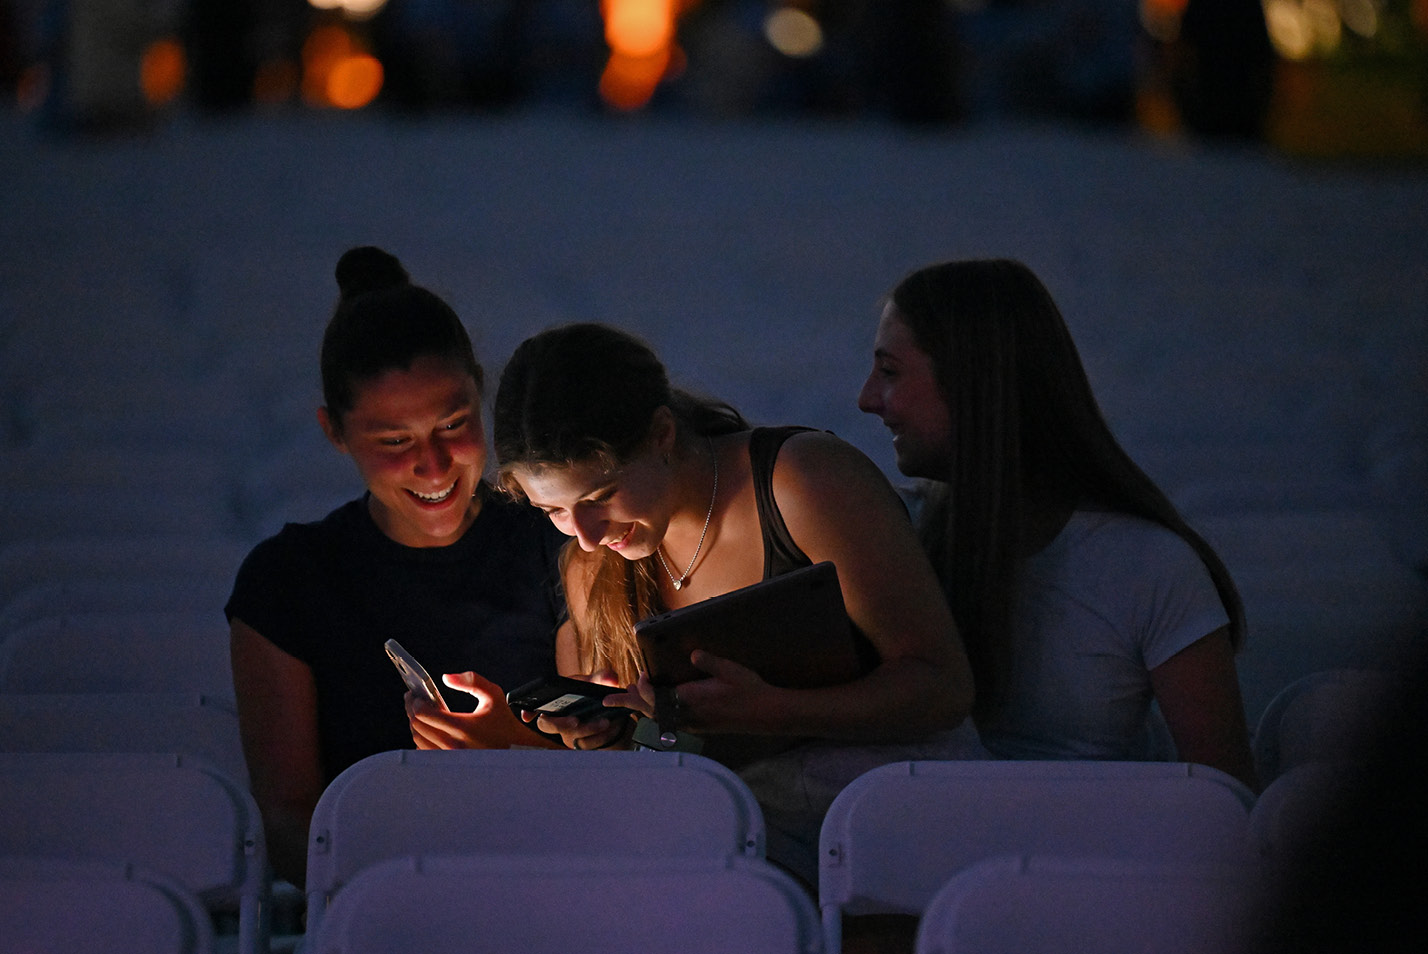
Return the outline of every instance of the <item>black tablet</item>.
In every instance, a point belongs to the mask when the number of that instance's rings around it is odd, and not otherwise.
[[[846,682],[862,674],[866,667],[857,649],[856,630],[847,615],[835,566],[830,562],[821,562],[637,622],[634,630],[651,682],[657,686],[673,685],[707,676],[689,662],[692,651],[699,648],[749,667],[771,685],[787,688],[813,688]]]

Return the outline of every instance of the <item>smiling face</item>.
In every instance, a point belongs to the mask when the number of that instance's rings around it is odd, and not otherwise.
[[[558,530],[577,539],[583,550],[593,552],[604,545],[629,561],[651,556],[663,540],[671,519],[669,467],[663,464],[658,447],[643,452],[622,465],[612,468],[598,460],[582,461],[569,465],[517,466],[510,473],[532,505],[544,511]]]
[[[370,511],[379,528],[394,541],[410,547],[444,546],[456,542],[473,523],[481,505],[477,494],[486,456],[477,385],[472,375],[451,361],[434,355],[416,358],[408,369],[390,369],[357,386],[353,407],[337,422],[325,408],[319,410],[319,420],[332,443],[352,458],[370,494]]]
[[[938,386],[932,360],[917,344],[912,333],[890,302],[884,309],[875,335],[873,368],[859,395],[858,407],[865,412],[877,415],[891,431],[898,470],[907,476],[943,480],[948,480],[952,455],[952,432],[950,412]]]

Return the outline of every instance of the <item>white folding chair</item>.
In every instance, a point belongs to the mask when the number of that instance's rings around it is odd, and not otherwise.
[[[215,941],[209,917],[193,893],[170,879],[137,866],[28,856],[0,856],[0,933],[5,951],[29,954],[211,954]]]
[[[1099,858],[1001,856],[976,863],[954,875],[930,900],[918,928],[916,954],[1065,954],[1069,952],[1118,952],[1142,954],[1253,954],[1258,933],[1259,881],[1244,867]]]
[[[190,532],[157,535],[151,528],[146,533],[120,537],[92,535],[48,535],[38,538],[0,542],[0,608],[5,606],[19,594],[39,584],[105,581],[172,580],[186,588],[220,593],[219,608],[250,545],[223,535]]]
[[[212,767],[186,756],[124,753],[0,753],[0,803],[7,811],[7,824],[0,827],[0,853],[137,864],[173,879],[195,894],[225,928],[236,914],[236,943],[241,954],[265,953],[268,941],[264,906],[269,896],[266,851],[258,809],[249,793]]]
[[[825,817],[820,834],[819,901],[830,954],[840,951],[842,915],[891,914],[917,915],[940,886],[954,873],[984,858],[1006,854],[1090,855],[1200,863],[1241,863],[1251,857],[1247,830],[1254,793],[1225,772],[1189,763],[1066,761],[968,761],[904,761],[876,768],[854,780],[837,796]]]
[[[1250,814],[1250,835],[1252,846],[1265,869],[1273,878],[1297,872],[1311,859],[1322,856],[1321,850],[1325,840],[1340,834],[1332,825],[1341,799],[1350,794],[1361,781],[1362,765],[1348,761],[1332,762],[1306,762],[1289,768],[1264,788]]]
[[[1335,669],[1316,672],[1293,681],[1273,697],[1257,722],[1252,741],[1257,774],[1266,786],[1286,771],[1298,765],[1318,761],[1361,761],[1377,744],[1376,734],[1384,729],[1379,720],[1402,687],[1402,680],[1387,670]]]
[[[573,853],[569,855],[519,856],[457,855],[395,858],[364,868],[341,890],[318,929],[308,928],[307,954],[391,954],[395,952],[475,950],[551,954],[591,951],[636,951],[658,954],[814,954],[823,951],[814,903],[789,875],[762,859],[735,856],[644,858]]]
[[[437,852],[479,851],[484,853],[541,856],[581,854],[653,858],[745,856],[763,857],[765,832],[762,812],[748,787],[727,767],[704,757],[680,753],[525,750],[464,750],[460,751],[396,751],[369,756],[341,773],[321,795],[311,823],[307,866],[308,930],[320,922],[329,901],[362,868],[389,857]]]
[[[227,628],[220,613],[149,612],[145,613],[87,613],[50,617],[21,626],[0,639],[0,692],[195,692],[226,700],[234,698]]]
[[[232,703],[195,693],[0,693],[0,752],[129,752],[176,753],[195,757],[209,763],[247,788],[248,777],[236,712]]]
[[[0,499],[0,526],[8,540],[46,537],[57,534],[83,534],[105,536],[127,536],[155,532],[181,533],[196,531],[217,534],[229,533],[235,529],[232,516],[221,502],[216,502],[210,489],[196,486],[186,489],[120,488],[98,493],[91,489],[62,487],[9,489]]]

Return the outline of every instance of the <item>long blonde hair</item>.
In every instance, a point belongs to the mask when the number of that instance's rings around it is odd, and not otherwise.
[[[671,387],[665,369],[648,345],[632,335],[605,325],[586,323],[556,327],[529,338],[516,349],[503,371],[493,406],[493,438],[500,486],[518,498],[522,493],[511,473],[517,468],[538,471],[594,461],[609,469],[621,466],[647,447],[656,412],[663,406],[673,414],[680,439],[747,431],[749,423],[729,404],[700,398]],[[621,682],[633,683],[642,667],[633,631],[635,622],[662,611],[653,556],[631,561],[606,548],[586,553],[572,540],[561,553],[562,579],[584,583],[584,612],[575,622],[580,669],[586,673],[609,668]]]

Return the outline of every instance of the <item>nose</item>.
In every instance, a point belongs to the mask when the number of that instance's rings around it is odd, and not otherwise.
[[[874,381],[874,376],[870,373],[863,384],[857,399],[857,405],[862,412],[873,414],[880,414],[882,410],[882,401]]]
[[[603,519],[577,509],[571,519],[571,528],[575,537],[582,549],[588,552],[592,552],[598,549],[604,536],[607,522]]]
[[[436,440],[425,441],[416,463],[415,470],[418,475],[441,475],[449,471],[453,460],[452,454],[442,441]]]

